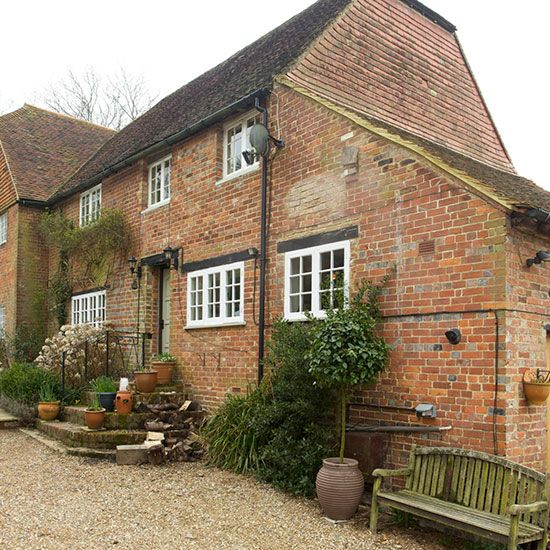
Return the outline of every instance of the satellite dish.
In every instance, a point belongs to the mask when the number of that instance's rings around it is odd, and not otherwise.
[[[255,150],[258,155],[262,156],[266,156],[269,151],[269,142],[270,138],[268,130],[263,124],[256,124],[250,129],[249,139],[250,143]]]

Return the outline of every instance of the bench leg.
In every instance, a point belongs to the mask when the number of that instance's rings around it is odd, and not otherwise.
[[[510,531],[508,543],[508,550],[517,550],[517,540],[519,524],[519,515],[512,515],[511,518]]]
[[[547,549],[548,541],[548,533],[545,533],[543,539],[537,543],[537,550],[545,550]]]
[[[375,479],[373,490],[371,506],[370,523],[370,529],[373,533],[377,533],[378,512],[379,513],[378,507],[377,496],[381,485],[382,479],[380,476]]]

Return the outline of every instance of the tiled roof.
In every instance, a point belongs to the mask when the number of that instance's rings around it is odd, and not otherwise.
[[[357,110],[502,170],[515,171],[502,143],[454,33],[420,12],[419,3],[402,0],[355,0],[336,23],[332,25],[288,73],[288,77],[296,83]]]
[[[59,191],[64,194],[84,182],[137,153],[181,131],[194,126],[224,108],[261,89],[270,87],[274,76],[282,72],[303,53],[306,49],[348,4],[351,0],[320,0],[304,11],[196,79],[187,84],[162,100],[146,113],[126,127],[115,136]]]
[[[45,201],[61,183],[83,164],[91,155],[114,134],[112,130],[26,104],[22,108],[0,117],[0,141],[8,161],[19,199]]]
[[[192,132],[230,106],[262,89],[271,88],[275,76],[287,73],[288,78],[297,84],[356,112],[418,144],[426,151],[506,197],[507,204],[539,206],[550,210],[550,194],[530,181],[516,175],[456,39],[454,26],[416,0],[319,0],[315,4],[211,70],[171,94],[108,141],[54,196],[54,200],[71,193],[81,185],[91,185],[115,168],[119,168],[148,149],[170,138]],[[326,75],[327,65],[320,54],[323,48],[339,55]],[[345,73],[345,81],[335,90],[327,89],[327,84],[342,78]],[[349,50],[355,43],[363,49],[358,53]],[[371,82],[357,79],[361,71]],[[349,60],[357,66],[349,74]],[[336,25],[329,26],[342,14]]]

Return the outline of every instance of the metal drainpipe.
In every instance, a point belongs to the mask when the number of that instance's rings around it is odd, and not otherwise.
[[[266,248],[267,236],[267,197],[268,175],[268,160],[265,155],[262,159],[261,209],[261,229],[260,254],[259,258],[260,266],[259,310],[258,333],[258,384],[262,381],[264,373],[263,361],[264,357],[265,317],[266,266],[266,258],[267,252]],[[268,110],[260,105],[260,98],[255,98],[255,107],[262,115],[262,123],[268,128]]]

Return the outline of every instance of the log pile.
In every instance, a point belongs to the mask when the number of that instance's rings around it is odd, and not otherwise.
[[[193,462],[199,460],[203,457],[204,452],[199,443],[197,431],[203,421],[203,414],[193,403],[187,402],[182,406],[170,403],[158,404],[139,404],[141,411],[155,414],[156,418],[145,423],[145,427],[148,431],[147,445],[149,462],[153,464],[160,464],[164,462]]]

